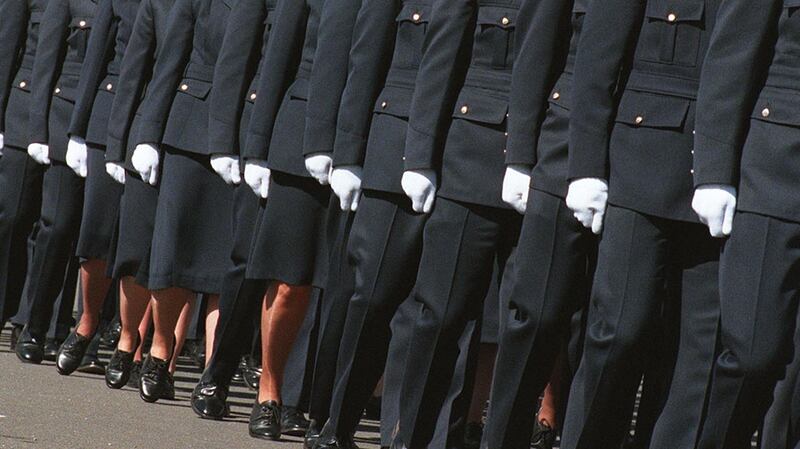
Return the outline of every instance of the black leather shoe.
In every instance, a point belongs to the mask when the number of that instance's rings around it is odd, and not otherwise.
[[[122,351],[117,349],[112,355],[105,373],[105,382],[108,387],[114,389],[120,389],[129,383],[135,365],[133,360],[135,353]]]
[[[24,326],[18,325],[13,325],[12,328],[9,347],[11,351],[15,351],[17,342],[22,331],[23,327]]]
[[[63,341],[55,339],[47,338],[44,345],[43,354],[43,360],[55,362],[59,349]]]
[[[354,443],[352,436],[347,438],[332,438],[318,441],[314,448],[315,449],[358,449],[358,446]]]
[[[229,414],[229,407],[226,400],[228,391],[223,387],[212,382],[201,382],[194,388],[191,399],[191,406],[193,411],[200,417],[205,419],[220,420]]]
[[[316,420],[312,419],[309,424],[308,429],[305,435],[304,442],[304,449],[313,449],[316,444],[320,438],[323,429],[323,425]]]
[[[277,402],[273,401],[266,401],[262,403],[255,403],[251,413],[249,425],[249,433],[251,437],[260,439],[273,440],[279,440],[281,436],[281,409]]]
[[[172,377],[168,372],[169,361],[156,358],[149,355],[143,363],[141,371],[141,377],[139,381],[139,387],[140,397],[146,402],[153,403],[160,399],[166,399],[169,392]],[[174,386],[173,388],[173,397],[174,395]]]
[[[105,373],[106,367],[104,363],[100,361],[96,355],[90,356],[85,355],[76,371],[83,373],[97,375],[104,375]]]
[[[251,390],[258,391],[259,386],[260,378],[262,374],[262,368],[258,366],[250,359],[248,359],[248,363],[246,364],[245,368],[242,372],[242,375],[244,382]]]
[[[59,374],[64,375],[70,375],[80,366],[92,338],[79,335],[76,330],[71,333],[60,347],[56,356],[56,367]]]
[[[468,423],[465,430],[464,439],[464,449],[479,449],[482,437],[483,431],[483,426],[478,423]]]
[[[138,388],[139,382],[141,378],[141,374],[142,362],[140,361],[136,362],[135,360],[131,369],[130,377],[126,385],[132,388]]]
[[[176,400],[175,399],[175,387],[174,380],[173,376],[168,374],[167,382],[165,390],[163,392],[161,399],[172,401]]]
[[[43,338],[31,335],[27,329],[23,329],[16,344],[15,352],[20,361],[24,363],[39,364],[44,360],[44,340]]]
[[[107,326],[105,330],[101,335],[100,340],[100,344],[107,349],[115,349],[119,341],[120,336],[122,327],[119,321],[115,320],[114,322]]]
[[[282,417],[281,424],[282,434],[300,437],[304,437],[309,427],[310,422],[306,419],[301,411],[294,407],[283,406],[282,409]]]
[[[540,422],[537,422],[534,428],[531,443],[531,449],[553,449],[557,435],[555,430],[544,423]]]

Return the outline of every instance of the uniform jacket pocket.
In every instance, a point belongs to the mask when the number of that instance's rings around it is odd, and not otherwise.
[[[641,32],[640,45],[641,59],[652,62],[692,67],[697,65],[705,11],[705,0],[649,0],[647,5],[646,14],[646,21]]]
[[[394,58],[393,57],[393,66],[408,68],[413,67],[418,67],[421,61],[423,47],[431,12],[430,7],[426,5],[420,5],[405,3],[396,18],[397,26],[397,33]]]
[[[505,68],[510,66],[514,58],[515,29],[517,24],[517,9],[497,6],[481,6],[478,12],[476,36],[475,41],[475,55],[476,63],[493,67]]]
[[[634,127],[669,129],[679,129],[684,126],[691,102],[690,100],[677,97],[647,93],[629,90],[623,95],[615,121]]]
[[[69,25],[70,33],[67,39],[69,46],[75,50],[77,57],[81,60],[85,57],[88,45],[88,42],[92,26],[92,18],[87,17],[83,18],[73,18]]]
[[[292,84],[289,88],[287,92],[290,98],[304,100],[308,100],[309,95],[309,84],[307,79],[303,78],[297,78]]]
[[[796,127],[800,127],[800,95],[784,90],[771,89],[766,88],[760,96],[751,115],[753,119],[771,123]]]
[[[200,80],[188,78],[184,78],[180,83],[178,87],[178,92],[188,95],[201,100],[205,100],[211,89],[212,83]]]
[[[59,98],[74,104],[76,95],[78,80],[77,78],[67,77],[62,77],[56,84],[54,88],[53,93],[54,97]]]
[[[569,102],[571,98],[570,91],[571,79],[563,75],[556,83],[548,98],[550,104],[566,110],[570,110],[570,106]]]
[[[413,93],[412,89],[396,86],[387,85],[378,97],[375,103],[373,111],[378,114],[382,114],[391,115],[400,118],[408,119]]]
[[[459,119],[496,126],[501,125],[506,121],[508,109],[508,103],[507,99],[500,98],[474,89],[464,89],[460,94],[453,111],[453,118]]]

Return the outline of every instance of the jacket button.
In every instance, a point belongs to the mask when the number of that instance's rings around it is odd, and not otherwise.
[[[404,156],[402,156],[402,160],[405,161],[406,159],[406,157]]]
[[[109,82],[106,86],[106,90],[109,91],[111,91],[113,89],[113,85],[110,83]]]
[[[421,19],[421,14],[417,12],[412,15],[412,20],[415,22],[419,22]]]
[[[694,174],[695,173],[694,169],[690,169],[690,174]]]
[[[79,20],[79,26],[82,28],[86,27],[87,23],[85,20],[81,20],[80,22]]]
[[[761,112],[762,117],[767,118],[770,116],[771,112],[769,108],[764,108]]]
[[[560,95],[561,96],[559,92],[554,92],[556,93],[553,93],[552,97],[555,101],[556,100],[560,99]]]
[[[469,107],[467,105],[463,105],[460,109],[460,112],[463,114],[467,114],[469,111]]]
[[[22,81],[19,83],[19,87],[21,88],[25,88],[27,86],[27,82],[26,81]]]
[[[251,101],[252,100],[255,100],[257,98],[257,94],[254,92],[252,93],[251,93],[249,97]]]
[[[187,91],[189,87],[187,84],[181,84],[180,89],[180,90],[185,91]]]
[[[507,17],[503,17],[501,20],[502,25],[506,26],[510,24],[510,19]]]
[[[54,89],[54,93],[56,94],[60,94],[61,93],[61,89],[57,87]]]
[[[675,13],[669,13],[667,17],[668,22],[675,22],[677,19],[677,17]]]
[[[643,116],[638,116],[634,119],[634,123],[637,125],[638,125],[642,124],[644,120]]]
[[[504,136],[507,137],[508,137],[509,133],[508,135],[508,132],[504,132]]]
[[[382,109],[386,109],[388,105],[388,102],[387,101],[383,101],[380,106],[381,106]]]

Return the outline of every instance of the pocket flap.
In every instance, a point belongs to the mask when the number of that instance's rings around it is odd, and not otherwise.
[[[760,96],[754,107],[751,117],[758,120],[779,124],[794,126],[800,126],[800,95],[784,90],[776,91],[778,90],[765,89]]]
[[[624,95],[620,103],[616,120],[617,122],[639,127],[654,128],[679,128],[683,126],[690,106],[690,100],[681,98],[628,90]]]
[[[493,97],[490,94],[467,88],[462,91],[454,108],[452,117],[481,123],[498,125],[503,123],[507,119],[508,105],[508,101],[504,99]]]
[[[107,75],[103,80],[98,87],[98,90],[105,91],[112,93],[116,93],[117,87],[118,75]]]
[[[397,22],[404,22],[404,21],[416,23],[428,23],[430,19],[430,6],[408,4],[407,2],[401,9],[396,19]]]
[[[92,26],[92,18],[73,18],[70,24],[70,28],[86,29],[90,29]]]
[[[650,0],[647,5],[646,14],[648,18],[670,22],[697,22],[702,20],[705,8],[705,2],[701,0]]]
[[[477,23],[480,25],[492,25],[507,29],[515,28],[517,19],[517,10],[512,8],[507,8],[495,6],[484,6],[479,9],[478,14]]]
[[[26,73],[19,73],[15,79],[12,86],[14,88],[16,88],[25,92],[30,92],[30,72]]]
[[[292,98],[306,100],[308,100],[309,88],[309,84],[307,79],[303,78],[297,78],[288,89],[287,94]]]
[[[383,90],[376,100],[373,111],[376,113],[386,114],[402,118],[408,118],[413,94],[413,90],[409,88],[387,85]]]
[[[569,101],[571,98],[571,78],[567,75],[562,75],[556,83],[548,99],[549,102],[558,106],[569,111],[570,107]]]
[[[211,90],[212,84],[208,82],[189,78],[184,78],[178,86],[178,91],[199,99],[205,99]]]

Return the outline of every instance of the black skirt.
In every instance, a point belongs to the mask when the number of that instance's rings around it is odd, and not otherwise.
[[[119,279],[129,276],[134,277],[138,284],[145,287],[149,287],[149,272],[151,247],[158,197],[158,189],[142,181],[137,173],[127,172],[123,195],[120,202],[119,221],[116,238],[116,251],[114,256],[113,279]]]
[[[76,255],[84,260],[89,259],[111,260],[113,238],[118,221],[119,206],[124,187],[108,175],[105,169],[104,151],[88,146],[87,153],[88,174],[85,185],[84,205],[79,238],[76,251]]]
[[[329,187],[320,185],[315,179],[297,176],[273,170],[269,191],[269,199],[262,202],[248,265],[247,279],[275,280],[291,285],[324,287],[328,260],[325,236],[327,209],[331,192]]]
[[[176,287],[202,293],[217,294],[221,291],[225,272],[230,266],[230,256],[233,243],[233,188],[225,183],[211,168],[209,156],[185,152],[168,147],[164,157],[150,262],[150,289],[155,290]]]

